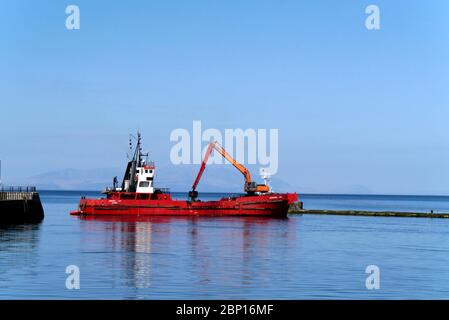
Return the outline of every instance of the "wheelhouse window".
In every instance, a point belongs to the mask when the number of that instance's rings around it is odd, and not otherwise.
[[[139,183],[139,187],[145,188],[143,187],[149,187],[149,182],[147,181],[142,181],[140,182]]]

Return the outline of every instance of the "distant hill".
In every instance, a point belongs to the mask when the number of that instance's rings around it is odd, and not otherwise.
[[[104,168],[100,169],[90,169],[86,170],[76,169],[67,169],[42,173],[26,179],[20,184],[33,185],[37,186],[41,190],[100,190],[107,186],[111,186],[113,177],[116,175],[121,183],[123,175],[123,169],[117,168]],[[230,165],[211,165],[206,168],[198,187],[198,191],[217,192],[241,192],[243,188],[244,177]],[[173,165],[157,167],[155,182],[156,187],[165,187],[169,188],[173,191],[188,191],[191,187],[199,168],[199,165],[184,165],[176,166]],[[279,178],[273,177],[271,184],[275,191],[296,191],[293,186]],[[259,175],[254,175],[253,180],[263,183]],[[255,169],[250,171],[258,172]]]
[[[41,190],[101,190],[106,186],[112,184],[112,178],[120,173],[120,170],[111,168],[107,169],[91,169],[87,170],[73,169],[67,169],[42,173],[31,177],[26,180],[24,184],[37,186]]]

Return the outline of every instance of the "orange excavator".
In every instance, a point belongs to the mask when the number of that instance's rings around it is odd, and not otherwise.
[[[192,190],[188,193],[193,202],[198,197],[198,193],[196,190],[197,186],[204,171],[208,160],[212,152],[215,150],[222,156],[227,160],[238,170],[243,174],[245,179],[244,190],[248,195],[253,195],[257,193],[266,193],[270,192],[270,187],[265,184],[257,184],[251,180],[251,176],[249,171],[241,164],[234,159],[217,141],[213,142],[210,142],[207,149],[199,171],[195,180],[192,186]]]

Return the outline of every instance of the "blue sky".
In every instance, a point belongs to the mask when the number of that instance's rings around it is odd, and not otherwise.
[[[128,134],[140,129],[144,135],[146,147],[158,163],[169,164],[170,132],[176,128],[191,128],[193,120],[201,120],[205,128],[278,128],[280,145],[278,178],[288,182],[299,192],[362,192],[404,194],[449,194],[449,136],[447,126],[449,115],[449,3],[445,1],[178,1],[0,1],[0,157],[3,161],[3,177],[6,183],[26,182],[28,177],[46,172],[65,169],[90,170],[104,167],[121,169],[124,165]],[[379,5],[381,15],[381,30],[371,32],[365,28],[365,7],[371,4]],[[65,7],[70,4],[78,5],[81,12],[81,30],[68,31],[65,27]]]

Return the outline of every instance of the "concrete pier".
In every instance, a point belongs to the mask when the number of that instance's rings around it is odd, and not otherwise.
[[[315,209],[311,210],[307,209],[303,209],[303,204],[298,202],[290,205],[288,214],[304,214],[327,215],[340,215],[363,216],[370,216],[393,217],[405,217],[428,218],[449,218],[449,213],[439,213],[407,212],[381,211],[369,211],[347,210],[319,210]]]
[[[0,188],[0,224],[30,223],[36,223],[42,221],[44,217],[44,212],[39,195],[34,187],[6,187]]]

